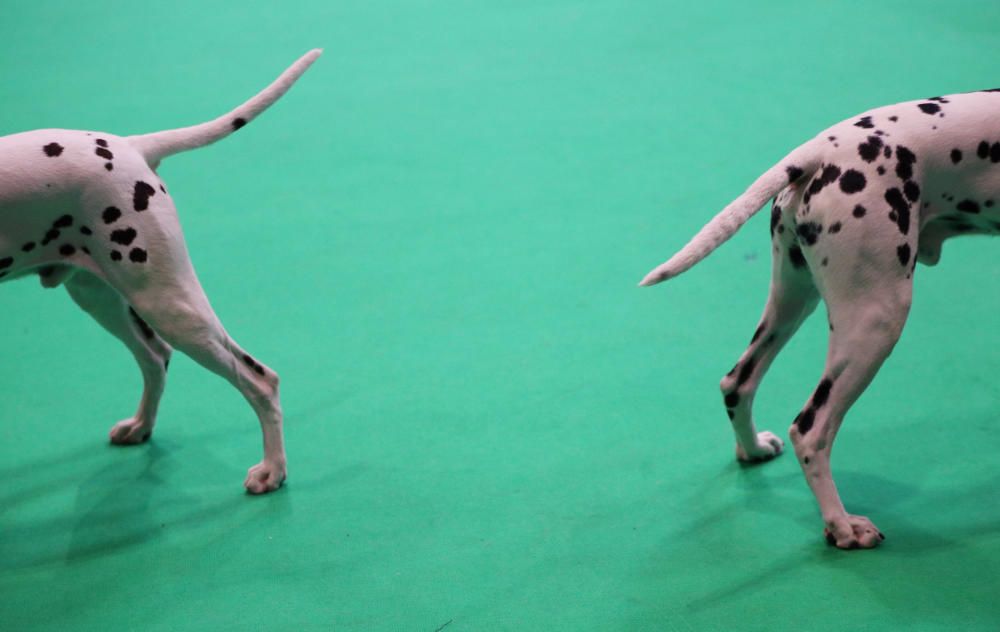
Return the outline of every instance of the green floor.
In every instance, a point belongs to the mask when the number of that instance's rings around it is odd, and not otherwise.
[[[717,387],[755,328],[770,276],[766,212],[691,274],[653,290],[635,283],[780,156],[827,125],[874,105],[1000,85],[1000,5],[994,2],[766,3],[572,0],[344,2],[34,2],[8,0],[0,20],[0,134],[48,126],[136,133],[199,122],[236,106],[312,46],[327,52],[285,99],[253,125],[218,146],[169,159],[160,171],[179,206],[193,260],[228,331],[282,375],[290,478],[284,490],[258,499],[241,493],[244,470],[260,458],[260,434],[251,412],[234,390],[184,357],[175,357],[155,439],[142,447],[121,450],[105,444],[109,425],[132,412],[141,383],[128,353],[57,292],[25,280],[0,287],[0,630],[112,630],[887,630],[1000,629],[1000,427],[997,423],[1000,251],[985,238],[950,244],[940,268],[919,270],[913,315],[896,353],[850,416],[836,448],[835,474],[850,510],[870,515],[889,538],[878,551],[845,553],[824,546],[817,510],[794,460],[787,455],[761,468],[738,467]],[[757,401],[760,424],[782,434],[821,375],[826,320],[817,313],[776,364]]]

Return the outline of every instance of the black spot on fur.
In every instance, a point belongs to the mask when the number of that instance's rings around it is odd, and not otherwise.
[[[891,216],[898,226],[900,231],[904,235],[908,233],[910,221],[910,214],[909,205],[905,200],[901,191],[897,188],[891,188],[885,192],[885,199],[890,205],[893,210],[893,214]]]
[[[43,246],[47,245],[51,242],[56,239],[60,236],[60,231],[54,228],[47,231],[41,243]]]
[[[95,143],[101,147],[107,147],[108,145],[107,141],[103,139],[97,138],[99,139],[95,139]]]
[[[795,419],[794,423],[797,428],[799,433],[802,435],[806,434],[812,428],[814,421],[815,413],[811,408],[807,408],[800,413]]]
[[[865,142],[858,145],[858,153],[863,160],[870,163],[877,159],[883,144],[881,139],[877,136],[869,136]]]
[[[896,116],[892,116],[888,117],[888,120],[892,122],[896,122],[898,121],[898,117]]]
[[[255,371],[257,373],[261,375],[265,374],[263,367],[258,363],[250,356],[245,353],[242,357],[245,364]]]
[[[789,250],[789,258],[794,268],[801,268],[806,266],[807,264],[801,249],[797,246],[792,246]]]
[[[762,322],[756,330],[752,337],[751,344],[755,343],[760,337],[766,329],[766,323]]]
[[[864,116],[857,121],[854,125],[861,128],[869,129],[874,127],[871,116]]]
[[[737,377],[737,387],[742,386],[751,376],[755,368],[756,359],[751,355],[741,367]]]
[[[904,243],[897,248],[897,255],[900,262],[904,267],[909,263],[911,253],[910,246]]]
[[[842,226],[841,222],[835,222],[829,226],[828,231],[829,234],[836,234],[841,230]]]
[[[246,120],[241,117],[237,117],[232,122],[233,130],[237,130],[241,128],[246,125]]]
[[[958,164],[962,158],[962,153],[960,149],[955,148],[951,150],[950,156],[951,160],[954,164]]]
[[[102,214],[102,218],[105,224],[109,224],[113,223],[118,220],[121,216],[121,211],[117,207],[111,206],[105,209]]]
[[[823,168],[822,172],[811,181],[804,197],[804,202],[808,203],[810,198],[823,190],[826,186],[831,184],[837,180],[841,174],[841,170],[836,165],[829,165]]]
[[[6,257],[0,258],[0,269],[4,269],[8,268],[12,265],[14,261],[13,257],[8,256]]]
[[[866,185],[866,178],[862,173],[853,169],[849,169],[840,177],[840,188],[844,193],[851,194],[862,191]]]
[[[71,226],[73,223],[73,217],[70,215],[63,215],[56,220],[53,224],[53,228],[65,228]]]
[[[989,155],[990,151],[990,146],[988,142],[984,140],[985,141],[981,141],[977,147],[977,156],[982,159],[986,159]]]
[[[990,158],[991,162],[996,163],[1000,162],[1000,142],[996,142],[991,145],[990,150]]]
[[[150,185],[143,181],[137,181],[134,186],[133,201],[133,206],[136,211],[144,211],[148,209],[150,197],[156,194],[156,190]]]
[[[824,378],[820,383],[814,393],[812,400],[812,407],[817,410],[823,407],[827,401],[832,387],[832,381],[828,378]]]
[[[976,214],[980,212],[979,204],[972,200],[967,199],[958,203],[956,207],[959,211]]]
[[[923,113],[927,114],[932,115],[940,111],[940,106],[934,103],[921,103],[917,105]]]
[[[89,249],[85,246],[80,246],[80,248],[85,254],[89,255],[91,254]]]
[[[89,227],[85,226],[81,226],[80,228],[80,232],[84,235],[88,236],[92,234],[92,230]]]
[[[113,160],[113,153],[107,149],[103,147],[99,147],[95,150],[95,154],[107,160]]]
[[[111,241],[126,246],[130,245],[134,240],[137,235],[136,230],[130,227],[126,227],[128,228],[113,230],[110,236]]]
[[[904,184],[903,191],[906,198],[911,202],[915,202],[918,200],[920,193],[920,189],[916,182],[909,180]]]
[[[36,246],[35,242],[26,242],[20,249],[24,252],[29,252],[33,250]]]
[[[734,420],[735,415],[734,411],[731,409],[727,409],[727,415],[730,420]]]
[[[111,171],[113,170],[113,164],[110,162],[104,164],[106,170]]]
[[[140,330],[146,339],[150,340],[156,337],[153,329],[136,313],[132,307],[129,307],[129,313],[136,325]]]
[[[896,173],[898,177],[905,181],[911,179],[913,175],[913,165],[916,161],[916,155],[906,147],[899,145],[896,150],[897,160]]]
[[[122,253],[116,250],[112,250],[110,254],[110,258],[114,261],[121,261],[122,259]]]
[[[735,391],[725,395],[724,400],[725,405],[729,408],[735,408],[739,404],[740,398],[739,394]]]
[[[781,208],[775,202],[772,206],[770,222],[770,232],[773,237],[776,229],[780,222],[781,218]]]
[[[64,148],[59,143],[53,142],[44,146],[43,150],[46,155],[50,157],[58,157],[63,152]]]
[[[804,222],[796,226],[796,233],[807,245],[811,246],[816,243],[823,229],[822,225],[814,222]]]
[[[148,257],[147,253],[144,249],[136,247],[131,249],[129,253],[129,259],[133,262],[138,263],[142,263],[146,262]]]
[[[884,175],[886,171],[884,166],[879,165],[877,168],[877,173],[880,175]]]
[[[70,244],[63,244],[59,250],[60,254],[64,256],[71,256],[76,253],[76,248]]]

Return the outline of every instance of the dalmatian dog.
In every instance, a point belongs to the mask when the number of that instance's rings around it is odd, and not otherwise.
[[[821,509],[827,541],[843,549],[875,547],[885,538],[867,517],[849,514],[842,503],[830,472],[830,454],[837,432],[849,408],[865,390],[898,341],[911,305],[912,279],[916,264],[937,265],[945,239],[960,235],[1000,233],[1000,89],[918,100],[875,109],[831,127],[788,154],[710,221],[677,254],[650,272],[639,285],[650,286],[681,274],[709,255],[773,197],[770,227],[773,251],[771,288],[762,317],[748,347],[720,385],[726,409],[735,433],[737,457],[743,461],[765,461],[782,453],[783,441],[770,432],[757,432],[751,412],[754,395],[771,362],[822,298],[828,311],[830,337],[826,365],[819,383],[788,431],[800,465]]]
[[[299,59],[264,90],[228,114],[200,125],[142,135],[120,137],[109,133],[52,129],[38,130],[0,137],[0,282],[38,274],[44,287],[65,286],[71,298],[131,351],[141,370],[145,387],[135,415],[116,424],[109,433],[112,444],[139,444],[151,436],[172,350],[178,348],[206,368],[228,380],[244,396],[258,417],[263,431],[264,460],[250,468],[244,484],[249,493],[265,493],[279,488],[287,475],[277,374],[240,347],[226,332],[213,311],[191,265],[172,198],[156,172],[159,162],[172,154],[208,145],[243,127],[281,97],[322,52],[315,49]]]

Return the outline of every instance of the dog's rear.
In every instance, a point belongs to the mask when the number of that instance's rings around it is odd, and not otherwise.
[[[75,302],[131,350],[145,379],[143,395],[136,414],[115,424],[109,436],[114,444],[142,443],[151,435],[172,349],[179,349],[236,387],[256,412],[264,437],[264,459],[249,470],[244,486],[253,494],[275,490],[284,482],[286,467],[277,374],[230,338],[210,306],[188,256],[172,197],[154,169],[165,156],[216,142],[252,120],[284,94],[321,53],[315,49],[299,59],[264,90],[228,114],[200,125],[125,138],[106,133],[56,129],[38,130],[0,138],[0,281],[38,271],[46,288],[63,284]]]

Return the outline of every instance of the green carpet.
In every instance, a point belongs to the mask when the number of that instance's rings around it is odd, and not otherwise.
[[[214,147],[168,159],[160,170],[180,211],[195,266],[222,321],[240,344],[281,373],[289,460],[287,488],[264,498],[243,495],[244,470],[260,459],[260,431],[248,406],[227,383],[176,355],[153,442],[130,450],[106,445],[109,426],[135,409],[141,381],[129,354],[58,291],[44,290],[31,278],[0,287],[0,630],[224,630],[995,630],[1000,628],[997,382],[1000,251],[985,238],[948,243],[940,268],[918,270],[914,308],[903,341],[848,419],[837,445],[834,471],[849,510],[869,515],[889,538],[878,551],[846,553],[825,546],[817,508],[793,458],[741,469],[716,385],[750,340],[765,299],[770,267],[766,212],[696,270],[661,287],[639,290],[635,284],[778,158],[826,126],[874,105],[1000,85],[1000,4],[983,2],[697,2],[574,0],[339,2],[6,2],[0,24],[0,135],[46,126],[137,133],[206,121],[245,100],[312,46],[326,53],[281,102],[242,132]],[[821,376],[826,340],[826,319],[818,312],[778,360],[758,398],[758,425],[783,435]]]

